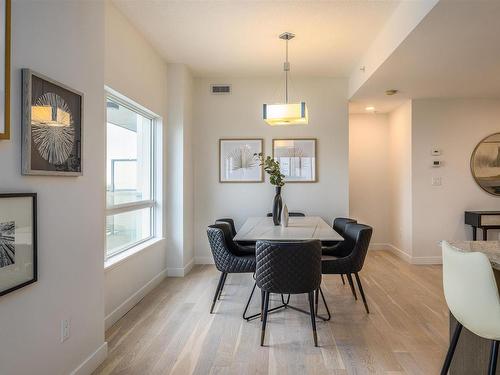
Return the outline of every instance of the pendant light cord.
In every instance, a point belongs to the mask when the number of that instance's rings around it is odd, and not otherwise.
[[[288,73],[290,69],[290,65],[288,59],[288,43],[289,41],[290,40],[286,39],[286,60],[284,64],[285,78],[285,102],[287,105],[289,101],[288,92]]]

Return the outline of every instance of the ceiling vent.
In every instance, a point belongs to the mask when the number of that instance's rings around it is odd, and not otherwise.
[[[210,90],[212,94],[222,95],[223,94],[230,94],[231,92],[231,85],[223,84],[214,84],[210,85]]]

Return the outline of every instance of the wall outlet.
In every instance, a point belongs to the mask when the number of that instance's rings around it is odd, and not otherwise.
[[[441,177],[432,177],[432,186],[440,186],[442,185],[442,181]]]
[[[64,319],[62,320],[61,321],[61,343],[64,342],[70,338],[70,320],[68,319]]]

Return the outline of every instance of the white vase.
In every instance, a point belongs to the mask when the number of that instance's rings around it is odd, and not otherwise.
[[[289,215],[288,210],[286,204],[284,204],[281,215],[281,226],[284,227],[288,227],[289,221]]]

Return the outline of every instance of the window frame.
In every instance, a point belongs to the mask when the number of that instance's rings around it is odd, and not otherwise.
[[[105,106],[108,99],[138,114],[151,121],[150,148],[150,199],[142,200],[134,202],[130,202],[108,206],[106,198],[105,217],[105,222],[109,216],[111,216],[123,213],[138,211],[146,208],[150,208],[150,235],[145,238],[117,248],[117,249],[108,255],[107,238],[104,253],[104,261],[108,261],[114,257],[123,253],[157,237],[157,218],[158,204],[157,187],[158,177],[157,158],[158,148],[157,150],[158,125],[161,121],[161,117],[137,103],[112,89],[105,86]],[[108,124],[107,117],[107,105],[106,108],[106,145],[107,145],[107,128]],[[105,191],[107,195],[107,183],[106,183]],[[106,147],[106,163],[107,161],[107,146]],[[106,166],[106,174],[107,172],[107,164]]]

